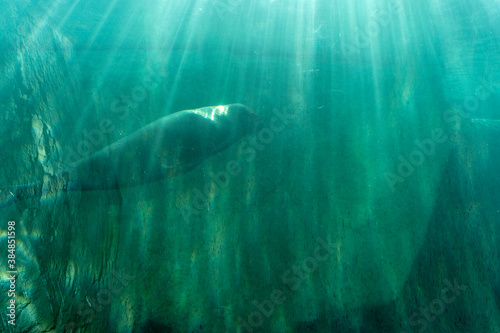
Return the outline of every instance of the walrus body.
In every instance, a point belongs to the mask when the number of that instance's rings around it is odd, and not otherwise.
[[[147,183],[163,179],[192,169],[209,157],[226,149],[244,136],[255,131],[258,125],[258,117],[246,106],[239,104],[231,104],[222,106],[206,107],[194,110],[180,111],[158,119],[126,137],[100,150],[77,162],[67,164],[64,174],[69,173],[70,185],[68,190],[107,190]],[[9,189],[2,194],[10,205],[16,196],[22,197]],[[41,182],[32,185],[18,186],[13,189],[28,189],[33,186],[40,186]]]

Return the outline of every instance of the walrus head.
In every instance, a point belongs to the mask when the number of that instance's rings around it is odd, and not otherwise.
[[[262,123],[257,115],[248,107],[242,104],[229,104],[231,105],[218,106],[213,109],[217,115],[222,117],[231,124],[231,128],[233,133],[238,134],[238,136],[242,136],[256,132],[262,128]]]
[[[160,153],[161,168],[184,172],[195,167],[208,157],[221,152],[237,142],[245,136],[254,133],[262,128],[262,124],[258,116],[247,106],[240,104],[230,104],[183,111],[177,113],[176,122],[170,121],[175,114],[164,118],[164,123],[169,123],[165,128],[177,131],[176,135],[166,140],[169,144],[164,144],[162,149],[155,149]]]

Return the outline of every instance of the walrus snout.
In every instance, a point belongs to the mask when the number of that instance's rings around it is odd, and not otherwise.
[[[263,128],[263,123],[258,115],[251,110],[251,109],[247,107],[248,113],[248,118],[247,122],[249,125],[250,129],[250,133],[257,132]]]
[[[263,125],[258,115],[251,110],[248,106],[241,104],[232,104],[227,106],[227,117],[233,119],[233,123],[238,125],[239,129],[245,134],[250,134],[260,130],[263,126]]]

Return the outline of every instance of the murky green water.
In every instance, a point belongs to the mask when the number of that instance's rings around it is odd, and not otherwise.
[[[16,311],[2,311],[3,330],[15,332],[359,332],[496,332],[500,329],[499,220],[500,199],[498,192],[500,78],[500,3],[496,1],[374,1],[273,0],[113,1],[3,1],[1,15],[0,172],[1,271],[4,309],[15,299]],[[251,134],[232,135],[238,127],[233,119],[227,123],[223,108],[207,117],[216,127],[196,120],[187,123],[171,121],[173,112],[235,103],[247,105],[260,120]],[[13,296],[8,263],[9,221],[15,221],[16,284]],[[149,124],[167,115],[165,134]],[[146,176],[161,172],[154,182]]]

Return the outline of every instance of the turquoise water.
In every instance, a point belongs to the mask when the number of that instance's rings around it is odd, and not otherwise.
[[[1,286],[2,330],[20,332],[500,332],[499,211],[500,113],[500,5],[499,1],[429,0],[419,1],[228,0],[156,1],[2,1],[1,21],[0,164]],[[175,112],[238,103],[246,105],[258,118],[250,133],[226,134],[239,128],[224,109],[209,109],[221,116],[214,127],[202,121],[174,122]],[[13,295],[8,251],[10,239],[15,239],[16,281]],[[158,134],[155,121],[163,118],[167,134]],[[9,236],[9,221],[15,221],[15,238]],[[162,175],[152,181],[148,176],[158,171]],[[15,311],[7,308],[15,300]]]

